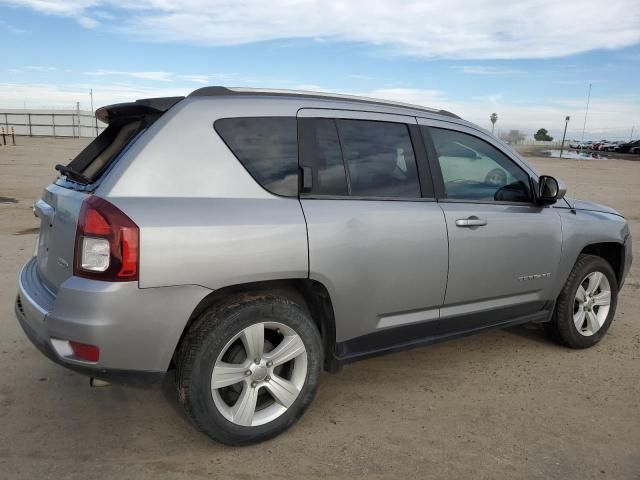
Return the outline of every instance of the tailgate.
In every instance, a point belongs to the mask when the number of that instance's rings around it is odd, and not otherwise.
[[[41,219],[40,232],[37,248],[37,257],[38,273],[48,288],[55,293],[61,283],[73,274],[73,263],[77,222],[78,217],[83,200],[87,197],[87,193],[66,188],[53,184],[45,189],[41,200],[37,201],[35,207],[36,215]]]
[[[45,189],[42,197],[35,205],[36,215],[41,218],[40,235],[37,248],[37,273],[48,289],[55,293],[61,283],[73,275],[75,240],[78,218],[83,201],[89,195],[86,191],[100,179],[136,139],[167,110],[180,101],[184,97],[165,97],[167,98],[144,99],[134,102],[106,106],[97,110],[96,116],[110,125],[84,149],[66,166],[59,165],[55,168],[60,171],[63,178]]]

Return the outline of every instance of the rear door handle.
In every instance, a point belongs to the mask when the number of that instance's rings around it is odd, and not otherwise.
[[[483,219],[479,218],[475,216],[471,216],[465,219],[457,219],[455,222],[456,226],[461,227],[476,227],[483,226],[487,225],[487,221]]]

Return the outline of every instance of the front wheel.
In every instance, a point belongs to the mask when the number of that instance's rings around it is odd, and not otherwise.
[[[556,313],[551,325],[554,337],[562,343],[572,348],[586,348],[594,345],[600,341],[606,333],[610,326],[614,316],[617,302],[618,288],[616,277],[610,264],[601,257],[590,255],[580,255],[569,276],[558,298]]]
[[[303,413],[314,397],[322,362],[321,340],[316,326],[303,308],[288,298],[269,294],[255,294],[234,298],[205,312],[188,332],[180,349],[176,375],[179,399],[196,426],[214,439],[232,445],[256,443],[275,436],[293,424]]]

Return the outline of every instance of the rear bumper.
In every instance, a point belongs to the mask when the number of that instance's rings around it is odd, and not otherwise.
[[[67,368],[87,376],[101,379],[113,383],[117,383],[131,385],[152,386],[161,384],[165,376],[165,372],[152,372],[129,370],[122,370],[108,369],[84,365],[77,363],[66,362],[56,353],[48,339],[40,334],[32,327],[27,318],[23,309],[20,294],[16,301],[15,310],[16,316],[26,335],[36,348],[47,357],[54,362]]]
[[[71,277],[61,284],[55,294],[46,289],[38,274],[36,261],[34,257],[23,266],[19,276],[19,292],[15,307],[16,316],[27,336],[40,351],[53,361],[75,371],[111,382],[133,384],[154,384],[161,383],[188,318],[199,302],[210,291],[198,286],[188,286],[142,289],[138,288],[137,282],[107,282]],[[52,339],[69,340],[98,346],[100,350],[100,360],[95,363],[87,362],[57,350]]]

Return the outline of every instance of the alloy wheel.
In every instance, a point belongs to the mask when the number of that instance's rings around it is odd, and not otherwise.
[[[575,327],[580,334],[586,336],[591,336],[598,332],[605,322],[609,312],[611,301],[611,289],[610,284],[606,276],[597,270],[588,274],[579,285],[574,300],[574,310],[573,319]]]
[[[305,383],[307,372],[307,351],[301,338],[291,327],[275,322],[262,322],[248,326],[231,339],[222,350],[213,368],[211,379],[211,390],[214,402],[219,412],[229,421],[239,426],[258,426],[272,421],[284,414],[298,397]]]

